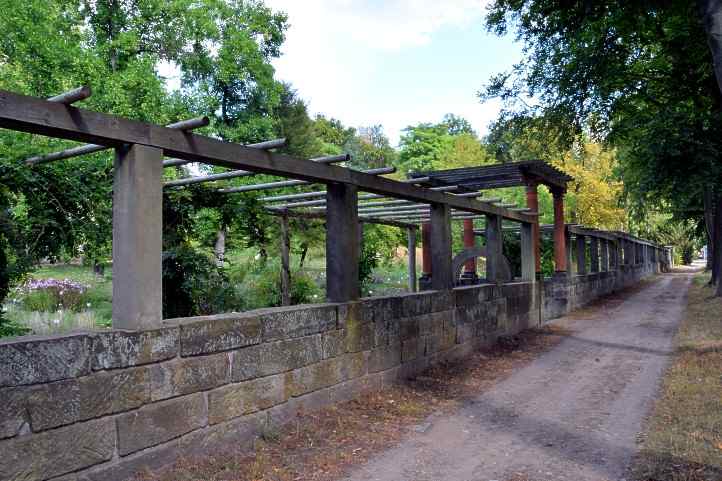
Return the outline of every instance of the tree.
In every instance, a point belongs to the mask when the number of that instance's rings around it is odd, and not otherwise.
[[[492,159],[473,131],[468,121],[452,114],[447,114],[441,122],[437,124],[423,123],[405,128],[401,139],[398,166],[403,173],[418,172],[476,165],[481,165],[491,163]]]
[[[613,144],[617,149],[627,197],[640,211],[665,200],[679,220],[702,221],[705,206],[703,200],[705,191],[719,191],[722,184],[722,164],[719,160],[722,144],[722,124],[720,117],[720,90],[716,81],[704,26],[696,5],[687,1],[575,2],[558,3],[552,0],[497,0],[491,5],[486,26],[499,34],[513,26],[526,46],[527,58],[511,71],[494,77],[482,92],[482,98],[499,97],[505,101],[507,113],[539,118],[556,126],[570,145],[582,134]],[[532,97],[535,102],[524,104],[523,99]]]

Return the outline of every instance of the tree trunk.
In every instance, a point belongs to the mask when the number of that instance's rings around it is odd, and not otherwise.
[[[218,267],[223,267],[225,258],[226,242],[227,228],[224,226],[218,230],[214,249],[215,251],[216,263]]]
[[[705,228],[707,235],[708,242],[707,263],[707,267],[711,272],[710,286],[716,284],[718,271],[716,268],[715,251],[716,243],[714,225],[715,227],[714,211],[715,197],[711,186],[706,186],[704,193],[704,210]]]
[[[301,244],[301,253],[299,261],[299,270],[303,269],[309,246],[308,243],[305,243]]]
[[[712,56],[714,69],[719,89],[722,94],[722,0],[698,0],[698,6],[706,34],[707,34],[708,43]]]
[[[722,248],[720,247],[722,243],[722,192],[717,195],[714,232],[715,232],[715,250],[714,248],[715,255],[714,270],[716,271],[717,279],[717,287],[716,294],[718,297],[722,297],[722,279],[720,275],[722,272]]]

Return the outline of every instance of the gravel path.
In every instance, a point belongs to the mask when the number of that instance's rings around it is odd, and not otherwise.
[[[407,440],[353,472],[347,481],[443,481],[500,481],[514,479],[538,481],[564,480],[575,481],[618,481],[626,478],[626,470],[636,450],[636,441],[644,417],[650,408],[672,348],[672,340],[684,310],[685,298],[691,278],[691,274],[669,274],[660,276],[642,290],[631,295],[622,302],[612,302],[559,319],[557,323],[570,329],[573,333],[556,347],[490,390],[478,396],[453,415],[430,418],[431,427],[422,433],[415,433]]]

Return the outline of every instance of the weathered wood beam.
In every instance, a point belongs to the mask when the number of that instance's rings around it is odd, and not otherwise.
[[[503,243],[502,220],[498,215],[488,215],[486,218],[485,232],[486,244],[486,252],[487,256],[486,263],[486,277],[489,282],[499,282],[501,279],[501,264],[503,253]]]
[[[275,139],[258,143],[249,144],[245,144],[246,147],[259,149],[264,150],[268,150],[283,147],[286,143],[286,138],[278,138],[280,139]],[[163,167],[169,167],[180,166],[195,162],[197,161],[191,160],[177,159],[171,158],[163,161]]]
[[[319,164],[277,153],[250,148],[209,137],[171,129],[155,125],[77,108],[0,90],[0,128],[4,128],[60,138],[117,147],[127,144],[140,144],[162,149],[165,155],[235,169],[245,169],[273,175],[295,178],[313,183],[342,183],[357,186],[359,190],[428,203],[443,203],[455,208],[482,214],[490,213],[521,222],[534,222],[532,217],[471,199],[451,196],[412,185],[336,166]]]
[[[410,292],[416,292],[417,290],[416,256],[416,229],[411,228],[407,228],[408,254],[408,288]]]
[[[34,165],[60,160],[72,158],[97,152],[109,149],[105,145],[88,144],[52,153],[31,157],[25,160],[25,164]],[[175,129],[183,131],[188,131],[209,125],[209,118],[204,116],[192,119],[181,121],[165,126],[170,129]]]
[[[287,306],[291,304],[291,297],[290,260],[290,235],[289,220],[287,215],[280,216],[281,234],[281,306]]]
[[[326,220],[326,214],[322,213],[305,212],[294,210],[278,210],[267,207],[266,212],[271,215],[278,216],[285,215],[289,217],[311,219],[322,220]],[[402,228],[417,228],[416,224],[410,223],[400,222],[390,219],[381,219],[369,216],[359,216],[359,222],[363,223],[384,225]]]
[[[328,302],[346,302],[358,299],[360,295],[359,268],[359,229],[358,214],[356,210],[358,189],[355,185],[331,183],[327,185],[327,192],[328,210],[326,218],[326,294]]]
[[[48,98],[48,101],[53,102],[62,103],[60,104],[70,105],[74,103],[88,98],[92,95],[92,89],[88,86],[82,86],[52,97]]]
[[[230,188],[220,189],[216,192],[223,193],[235,193],[274,189],[300,185],[306,185],[315,183],[311,181],[299,180],[287,180],[285,181],[278,181],[267,183],[249,185]],[[385,167],[381,168],[369,169],[361,172],[371,175],[380,175],[394,173],[396,169],[395,167]]]
[[[224,180],[241,177],[257,175],[257,173],[243,170],[237,170],[233,171],[207,175],[174,180],[165,182],[163,187],[176,187],[208,182],[212,182],[220,180]],[[310,159],[311,161],[328,164],[342,162],[348,159],[349,156],[345,155],[340,156],[336,155],[333,156],[321,157]]]
[[[521,241],[521,272],[523,280],[534,282],[536,279],[536,263],[533,238],[533,224],[522,224],[520,233]]]
[[[431,285],[433,290],[447,290],[454,288],[454,282],[452,265],[451,230],[451,212],[449,206],[444,204],[432,204],[430,216],[431,230],[431,262],[432,266]]]

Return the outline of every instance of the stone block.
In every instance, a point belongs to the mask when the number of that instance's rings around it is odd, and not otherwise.
[[[0,387],[24,385],[49,382],[86,375],[90,372],[91,362],[91,341],[89,335],[69,335],[43,338],[0,341]]]
[[[405,363],[411,361],[415,360],[419,355],[423,356],[423,350],[420,354],[419,344],[420,344],[418,337],[414,337],[402,341],[401,350],[401,361]]]
[[[345,329],[339,329],[337,330],[329,331],[322,334],[322,348],[323,358],[325,359],[338,356],[344,354],[346,351],[346,333]]]
[[[70,379],[61,381],[35,386],[28,400],[27,406],[33,431],[37,432],[56,427],[77,422],[81,416],[80,387],[77,379]]]
[[[446,290],[442,291],[436,291],[431,300],[431,312],[447,311],[454,308],[454,292],[451,290]]]
[[[312,365],[289,372],[286,378],[286,385],[289,395],[296,397],[306,393],[319,390],[347,380],[363,376],[367,371],[367,362],[365,353],[359,352],[328,359]]]
[[[0,388],[0,439],[16,436],[24,430],[28,430],[29,419],[27,415],[26,405],[32,388],[28,387],[21,387],[19,388]]]
[[[385,346],[372,350],[369,355],[369,363],[368,368],[370,373],[386,370],[401,364],[401,345],[399,344],[392,346]]]
[[[192,356],[213,353],[235,349],[260,343],[262,336],[261,320],[258,315],[242,314],[225,314],[213,316],[207,316],[200,318],[190,318],[179,322],[180,334],[181,356]]]
[[[320,361],[323,357],[322,334],[280,341],[264,343],[235,351],[233,357],[233,363],[231,369],[232,381],[237,382],[258,377],[263,377],[296,369]]]
[[[88,419],[130,410],[141,406],[150,402],[150,370],[146,367],[142,367],[115,371],[98,373],[78,379],[80,394],[80,411],[81,419]]]
[[[417,317],[415,318],[401,318],[399,321],[399,336],[401,340],[404,340],[417,337],[420,333],[419,318]]]
[[[42,480],[56,477],[95,465],[111,459],[115,449],[115,427],[112,419],[106,418],[72,425],[36,434],[19,436],[0,441],[0,477],[9,480]]]
[[[358,315],[357,303],[349,311],[345,326],[346,335],[345,344],[345,350],[348,352],[356,352],[368,350],[373,347],[375,339],[375,326],[373,322],[365,321],[361,320]]]
[[[258,411],[270,408],[286,401],[285,375],[278,375],[260,378],[236,384],[228,385],[208,392],[208,414],[209,424],[215,424]]]
[[[27,397],[27,410],[31,422],[32,430],[36,432],[106,415],[137,408],[150,401],[150,383],[148,370],[144,367],[119,371],[95,373],[93,375],[34,386]]]
[[[111,369],[135,366],[163,361],[177,356],[179,351],[179,329],[174,327],[164,328],[146,331],[114,331],[99,333],[93,336],[92,343],[92,369],[97,370]]]
[[[200,428],[207,424],[207,416],[205,399],[203,392],[144,406],[140,409],[123,414],[117,417],[118,453],[123,456],[148,447],[154,446]]]
[[[264,309],[256,311],[259,315],[262,327],[262,338],[264,342],[300,337],[323,332],[337,328],[337,308],[335,304],[328,305],[313,305],[282,307],[269,309]]]
[[[427,291],[427,292],[407,294],[403,296],[402,306],[402,317],[412,317],[427,314],[432,312],[432,297],[437,294],[437,291]]]
[[[151,399],[154,401],[167,398],[211,389],[230,382],[231,353],[220,353],[212,355],[178,359],[151,366]]]
[[[324,388],[290,399],[289,402],[290,408],[294,413],[299,414],[317,411],[328,406],[333,402],[331,396],[331,388]]]

